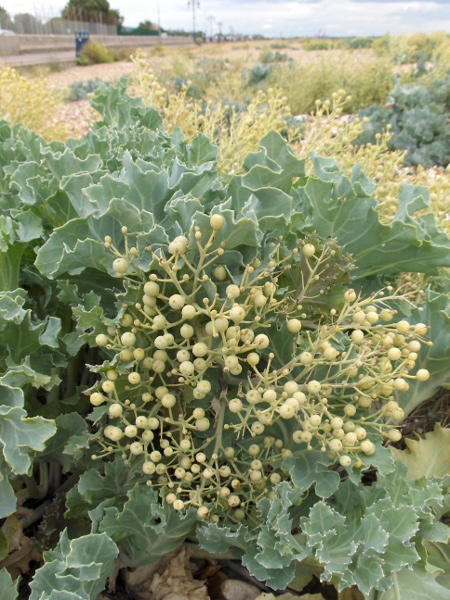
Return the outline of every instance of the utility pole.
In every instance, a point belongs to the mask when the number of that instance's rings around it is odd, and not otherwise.
[[[210,36],[212,39],[213,35],[213,22],[215,21],[215,17],[211,15],[210,14],[207,18],[208,24],[209,24],[210,32]]]
[[[188,6],[190,5],[192,6],[193,26],[193,38],[195,42],[196,34],[196,8],[199,8],[200,4],[199,0],[190,0],[190,2],[188,2]]]
[[[159,36],[161,36],[161,29],[160,12],[160,5],[159,0],[157,0],[157,6],[158,24]]]
[[[221,42],[222,36],[222,30],[221,30],[223,22],[222,24],[222,22],[218,22],[217,25],[218,25],[219,33],[219,42]]]

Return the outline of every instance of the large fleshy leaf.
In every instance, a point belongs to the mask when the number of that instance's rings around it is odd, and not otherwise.
[[[29,600],[48,600],[54,593],[59,592],[53,598],[60,600],[66,598],[85,600],[95,600],[96,596],[104,589],[106,578],[113,570],[114,561],[118,554],[118,548],[107,534],[91,534],[72,540],[68,538],[67,531],[64,531],[57,547],[53,550],[44,554],[45,564],[37,571],[33,580],[30,585],[32,592]]]
[[[395,459],[403,462],[408,467],[408,477],[415,480],[421,479],[423,477],[429,479],[433,477],[442,477],[446,475],[450,475],[450,429],[441,427],[437,422],[432,432],[428,432],[421,440],[405,439],[407,449],[404,450],[392,449]]]

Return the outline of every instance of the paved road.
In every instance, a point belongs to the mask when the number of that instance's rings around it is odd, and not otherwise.
[[[0,56],[0,62],[12,67],[22,67],[35,66],[56,63],[66,63],[75,65],[76,59],[75,54],[75,50],[71,51],[57,52],[48,52],[28,54],[5,56]]]

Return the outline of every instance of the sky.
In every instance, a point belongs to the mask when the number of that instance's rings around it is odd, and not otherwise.
[[[199,0],[116,0],[109,0],[111,8],[117,9],[124,18],[124,25],[132,27],[145,20],[160,22],[161,26],[168,29],[177,28],[192,32],[193,24],[192,1],[196,2],[196,29],[215,33],[219,32],[219,23],[223,33],[263,34],[268,37],[324,36],[354,36],[414,33],[418,31],[429,33],[436,31],[450,32],[450,0]],[[24,11],[45,19],[58,15],[68,0],[53,0],[46,2],[39,0],[0,0],[0,5],[13,15]]]

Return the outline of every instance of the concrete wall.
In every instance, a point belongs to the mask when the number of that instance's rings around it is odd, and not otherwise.
[[[18,55],[31,53],[75,51],[75,39],[74,35],[0,35],[0,56]],[[152,36],[106,36],[92,35],[90,39],[103,44],[109,49],[113,50],[123,48],[151,47],[161,43],[166,46],[173,45],[193,45],[193,39],[181,36],[170,36],[166,37]]]

